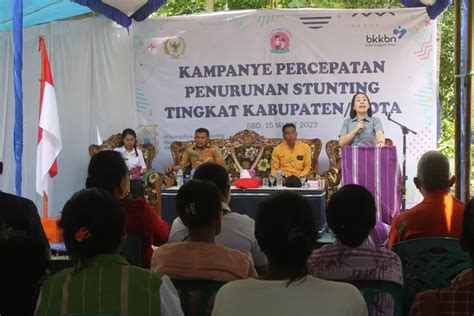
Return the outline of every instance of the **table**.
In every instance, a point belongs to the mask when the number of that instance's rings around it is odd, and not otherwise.
[[[317,190],[310,188],[287,188],[265,187],[254,189],[240,189],[232,186],[231,191],[232,195],[230,203],[230,207],[232,211],[247,215],[255,220],[258,204],[259,202],[273,193],[283,190],[289,190],[298,192],[308,199],[312,207],[316,220],[316,227],[320,233],[325,229],[326,225],[325,206],[326,208],[325,197],[325,192],[321,190]],[[177,213],[175,199],[178,189],[177,187],[171,187],[162,190],[162,218],[170,224],[177,217]]]

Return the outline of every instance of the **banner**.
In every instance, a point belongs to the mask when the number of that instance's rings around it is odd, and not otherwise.
[[[402,162],[402,134],[400,128],[387,120],[385,114],[390,113],[392,118],[403,123],[419,133],[407,137],[407,165],[410,185],[416,169],[416,163],[425,151],[436,148],[437,123],[436,88],[436,22],[429,19],[424,8],[409,9],[337,10],[306,9],[302,10],[252,10],[156,19],[137,24],[134,33],[138,133],[157,145],[159,154],[153,165],[160,171],[171,162],[170,145],[172,141],[193,139],[195,128],[207,127],[215,138],[228,137],[243,129],[251,129],[267,137],[280,137],[283,124],[293,122],[300,138],[320,138],[324,145],[328,140],[338,139],[343,120],[349,116],[351,98],[357,92],[365,92],[369,96],[374,115],[382,120],[386,137],[393,139]],[[328,167],[328,159],[323,149],[320,158],[321,172]],[[418,199],[415,187],[410,186],[407,200]]]

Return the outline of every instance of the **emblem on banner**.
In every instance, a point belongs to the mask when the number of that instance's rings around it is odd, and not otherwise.
[[[184,39],[180,36],[176,36],[174,37],[169,37],[165,40],[164,45],[164,53],[174,59],[178,58],[185,52],[186,46]]]
[[[277,54],[284,54],[289,52],[290,42],[290,36],[287,32],[279,30],[272,33],[271,37],[270,35],[270,40],[271,52]]]

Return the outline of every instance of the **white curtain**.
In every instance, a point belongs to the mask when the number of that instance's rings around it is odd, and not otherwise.
[[[44,35],[49,55],[57,99],[63,146],[62,151],[58,159],[59,173],[50,183],[49,212],[50,217],[59,215],[64,204],[73,193],[84,187],[89,159],[88,146],[98,142],[98,134],[104,139],[115,133],[121,132],[124,128],[136,126],[136,114],[133,63],[133,44],[132,35],[109,20],[98,17],[78,20],[55,22],[24,29],[23,71],[24,119],[23,177],[22,191],[24,196],[34,201],[40,211],[42,206],[42,197],[35,192],[35,179],[40,67],[40,55],[38,49],[38,35]],[[0,189],[6,192],[14,193],[15,166],[12,143],[15,105],[13,96],[12,49],[12,32],[0,32],[0,158],[4,163],[4,172],[0,179]]]

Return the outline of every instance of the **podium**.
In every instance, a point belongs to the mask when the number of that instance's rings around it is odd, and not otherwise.
[[[377,209],[377,222],[375,230],[379,231],[379,235],[384,235],[389,232],[380,232],[385,228],[387,231],[393,219],[400,211],[402,194],[401,191],[403,181],[397,158],[396,146],[389,146],[381,148],[374,147],[352,146],[345,146],[341,148],[342,180],[342,185],[357,184],[363,186],[371,192],[374,198]],[[380,236],[382,240],[386,236]]]

